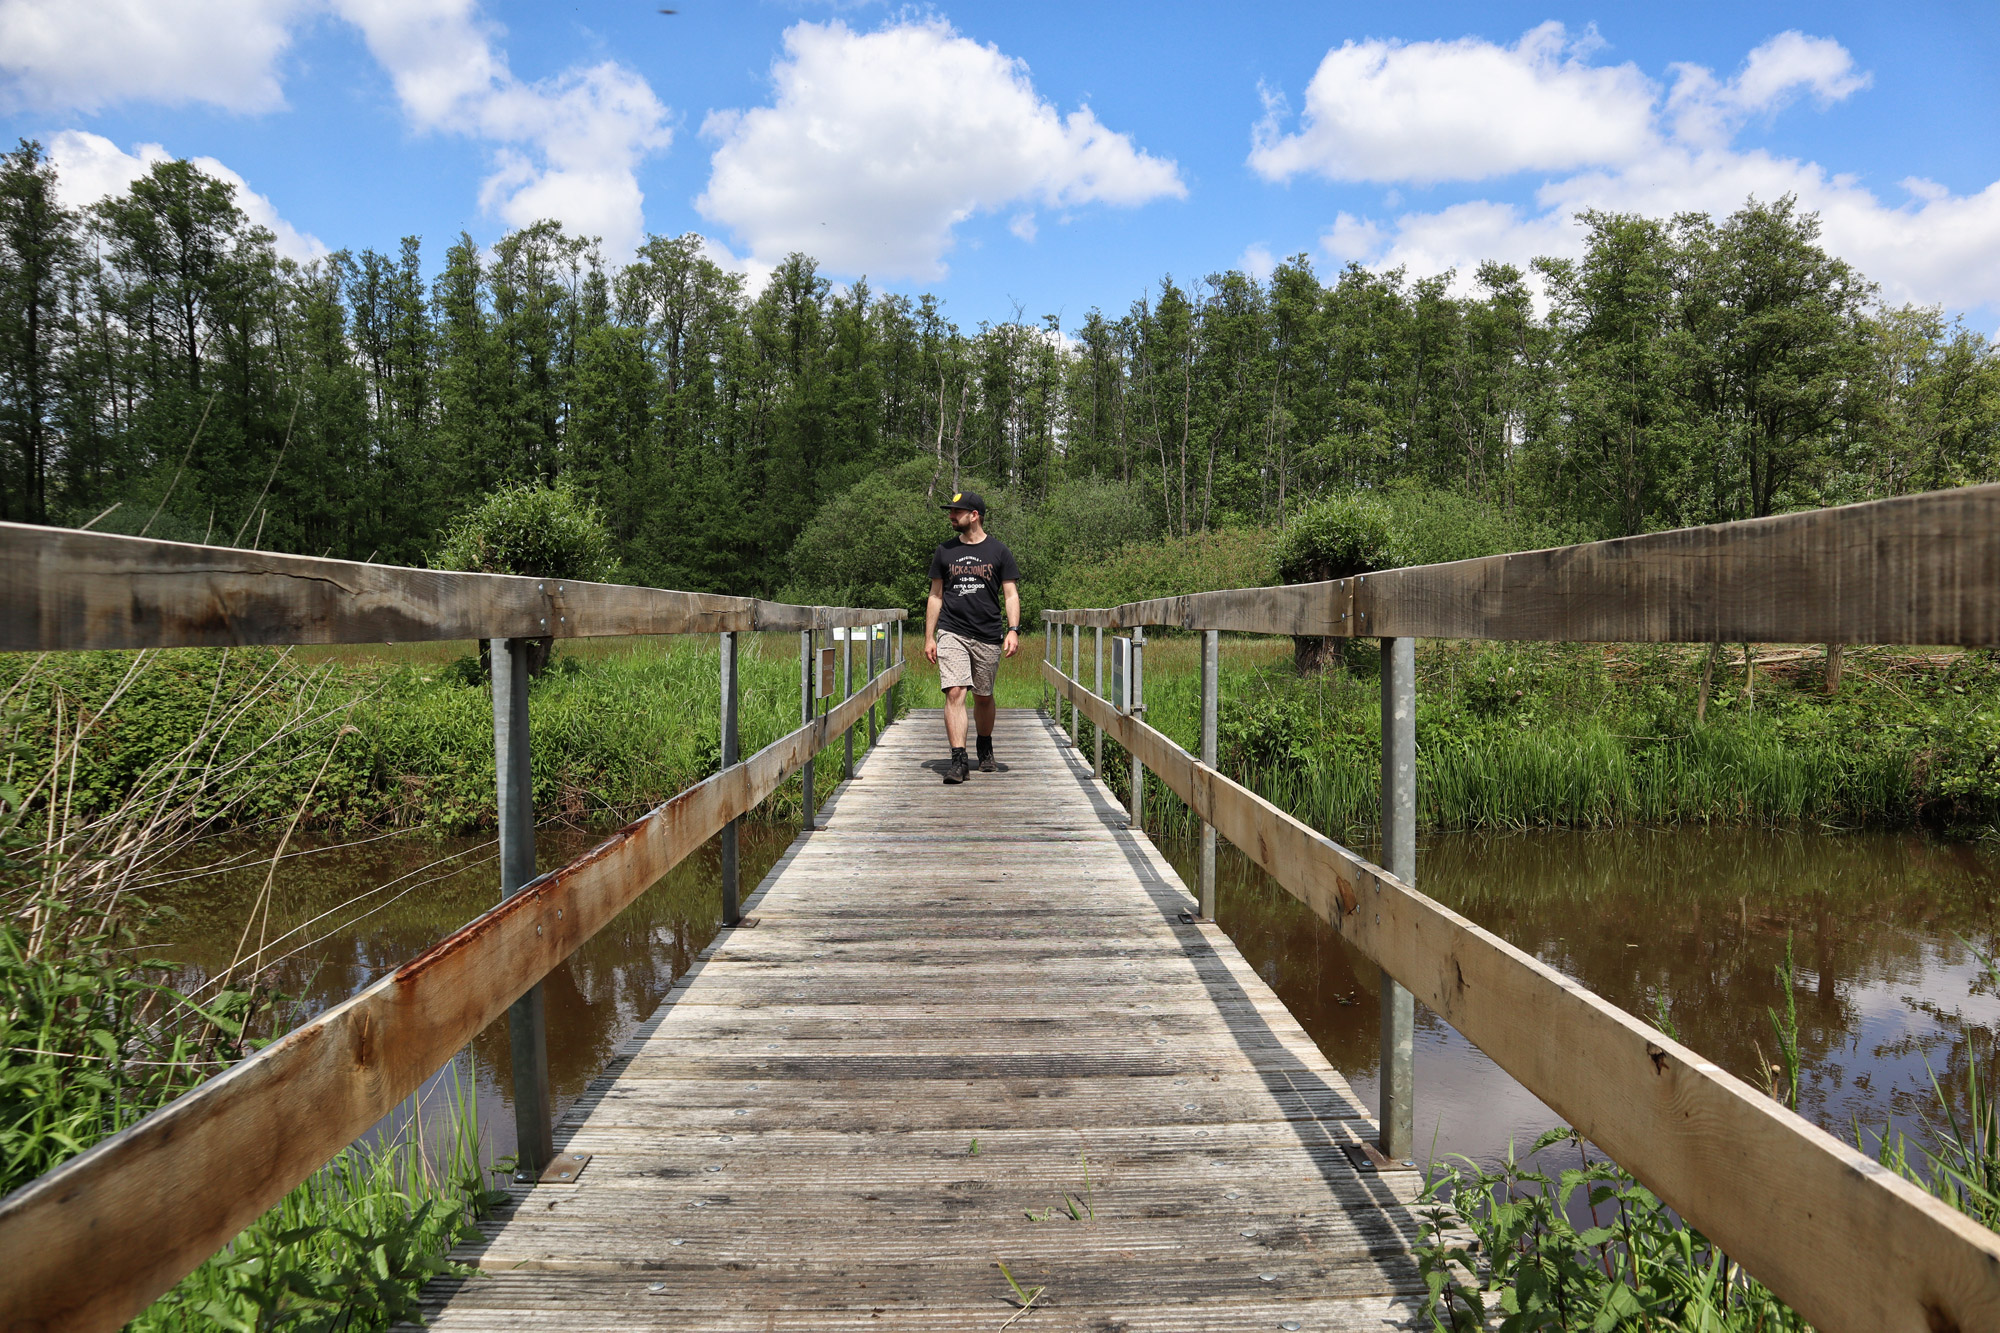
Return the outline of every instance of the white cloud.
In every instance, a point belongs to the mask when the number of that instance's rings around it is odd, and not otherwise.
[[[1254,242],[1246,247],[1237,264],[1237,268],[1259,282],[1267,281],[1275,270],[1278,262],[1266,243]]]
[[[123,191],[158,163],[175,160],[175,156],[158,143],[138,143],[129,154],[101,135],[68,129],[53,136],[48,153],[58,172],[58,199],[67,207],[78,208]],[[235,187],[235,202],[250,222],[272,231],[278,253],[302,262],[328,254],[328,247],[313,235],[300,231],[281,217],[267,196],[253,191],[239,174],[211,156],[188,159],[200,171]]]
[[[1869,86],[1872,76],[1854,71],[1851,54],[1833,39],[1812,37],[1794,30],[1779,34],[1751,51],[1740,74],[1723,84],[1705,67],[1682,63],[1674,66],[1675,83],[1666,105],[1675,138],[1683,142],[1716,145],[1726,144],[1747,117],[1776,112],[1793,101],[1802,89],[1810,92],[1822,107]]]
[[[239,112],[267,111],[284,105],[277,65],[290,42],[292,25],[303,10],[302,0],[0,0],[0,107],[93,111],[118,102],[204,103]]]
[[[495,145],[494,170],[481,187],[481,204],[514,227],[553,217],[578,233],[601,236],[615,255],[629,254],[643,238],[643,196],[636,179],[639,162],[670,144],[667,112],[643,77],[611,60],[529,84],[515,77],[497,43],[500,29],[483,18],[476,0],[0,0],[0,110],[8,105],[93,110],[115,102],[206,103],[244,112],[270,111],[285,105],[278,66],[298,23],[329,8],[361,30],[373,55],[390,76],[406,115],[419,130],[463,134]]]
[[[1653,142],[1654,85],[1634,66],[1599,67],[1584,63],[1595,37],[1572,41],[1562,24],[1549,21],[1507,47],[1472,38],[1405,44],[1375,40],[1349,43],[1328,52],[1308,85],[1302,122],[1293,134],[1282,131],[1287,112],[1282,99],[1267,93],[1267,115],[1255,128],[1250,164],[1267,179],[1282,180],[1307,172],[1338,180],[1423,183],[1489,178],[1531,169],[1550,170],[1632,160]]]
[[[1107,129],[1087,106],[1064,115],[1037,95],[1024,63],[959,35],[943,20],[897,22],[871,33],[857,33],[840,22],[796,24],[785,33],[785,54],[773,65],[774,101],[769,107],[711,113],[702,132],[718,142],[707,187],[696,203],[703,215],[730,228],[765,264],[795,250],[811,254],[835,270],[889,276],[940,277],[956,225],[977,214],[1027,205],[1026,223],[1017,213],[1012,230],[1031,235],[1035,207],[1068,208],[1095,202],[1129,206],[1187,193],[1174,164],[1137,149],[1128,136]]]
[[[1748,121],[1806,95],[1824,105],[1851,95],[1869,83],[1843,47],[1831,40],[1788,31],[1756,47],[1735,76],[1724,81],[1700,66],[1676,65],[1671,92],[1654,87],[1647,125],[1633,139],[1640,151],[1572,161],[1568,172],[1544,181],[1528,206],[1482,198],[1380,220],[1341,212],[1320,240],[1329,257],[1428,274],[1455,267],[1465,288],[1479,261],[1496,258],[1524,266],[1538,255],[1577,255],[1584,240],[1574,215],[1592,208],[1665,217],[1688,210],[1727,216],[1753,195],[1768,201],[1792,193],[1802,210],[1820,213],[1823,244],[1881,285],[1885,299],[1967,307],[2000,303],[2000,182],[1972,195],[1956,195],[1934,182],[1911,177],[1898,184],[1908,199],[1888,203],[1853,176],[1734,142]],[[1413,162],[1405,180],[1438,180],[1438,164]],[[1623,119],[1630,107],[1622,85],[1609,93],[1611,115]]]
[[[611,60],[530,84],[515,77],[495,44],[498,30],[481,18],[474,0],[334,0],[336,11],[362,30],[372,54],[390,75],[406,114],[420,130],[459,133],[497,143],[496,169],[482,185],[481,204],[514,227],[553,217],[578,234],[601,236],[614,257],[630,254],[644,237],[643,198],[636,176],[641,160],[671,144],[668,112],[641,75]]]

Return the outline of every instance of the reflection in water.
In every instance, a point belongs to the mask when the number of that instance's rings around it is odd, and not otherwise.
[[[1419,845],[1421,889],[1631,1012],[1652,1018],[1661,1003],[1685,1043],[1757,1086],[1774,1046],[1767,1009],[1782,1007],[1775,972],[1791,934],[1798,965],[1804,1112],[1843,1139],[1890,1119],[1916,1137],[1931,1101],[1931,1069],[1962,1100],[1970,1033],[1986,1046],[2000,1026],[2000,1004],[1967,943],[1990,954],[2000,938],[2000,856],[1915,835],[1686,829],[1434,835]],[[301,999],[299,1019],[349,995],[495,902],[498,882],[490,843],[402,835],[287,858],[275,877],[269,919],[250,928],[272,940],[350,901],[310,929],[319,939],[270,969],[277,988]],[[551,1074],[558,1110],[572,1102],[714,935],[721,910],[714,843],[672,872],[546,980]],[[1328,928],[1226,844],[1219,858],[1219,910],[1223,927],[1369,1105],[1377,1087],[1377,974]],[[1419,1008],[1416,1058],[1418,1149],[1490,1159],[1556,1123],[1557,1117],[1432,1014]],[[255,845],[242,844],[248,866],[156,889],[152,901],[179,913],[148,942],[183,965],[182,984],[194,987],[229,964],[266,874]],[[496,1155],[513,1151],[504,1019],[474,1040],[482,1119]],[[742,883],[755,886],[796,833],[789,825],[745,823]],[[537,835],[540,868],[555,868],[602,836],[546,829]],[[1192,884],[1195,843],[1163,839],[1163,849]]]
[[[285,858],[273,879],[268,923],[259,912],[248,933],[249,948],[266,939],[269,983],[298,1001],[293,1024],[347,997],[498,902],[498,871],[491,841],[398,835],[351,846],[324,846]],[[639,1022],[650,1015],[718,929],[721,908],[718,845],[712,841],[637,900],[544,980],[550,1072],[557,1114],[575,1100]],[[197,990],[229,966],[266,878],[269,849],[241,843],[202,849],[205,864],[236,856],[249,862],[235,869],[156,888],[148,900],[174,914],[151,930],[149,949],[182,965],[178,985]],[[482,1127],[495,1157],[515,1149],[506,1023],[503,1016],[472,1041]],[[741,875],[746,891],[755,886],[797,833],[793,825],[745,821],[741,841]],[[538,869],[562,866],[602,840],[603,834],[554,828],[537,831]]]
[[[1777,1056],[1768,1010],[1784,1007],[1776,974],[1791,935],[1797,970],[1803,1113],[1850,1143],[1858,1124],[1872,1138],[1886,1120],[1918,1140],[1933,1103],[1932,1070],[1963,1107],[1969,1039],[1983,1056],[2000,1024],[2000,1002],[1969,944],[1991,956],[2000,933],[2000,856],[1918,835],[1684,828],[1433,835],[1419,845],[1418,884],[1423,891],[1649,1022],[1662,1004],[1683,1042],[1761,1089],[1760,1069]],[[1226,849],[1219,858],[1218,911],[1223,927],[1370,1106],[1377,1091],[1377,971],[1240,854]],[[1492,1161],[1513,1141],[1524,1147],[1559,1119],[1436,1016],[1419,1007],[1416,1061],[1417,1152],[1458,1153]],[[1162,844],[1184,877],[1193,882],[1195,844]]]

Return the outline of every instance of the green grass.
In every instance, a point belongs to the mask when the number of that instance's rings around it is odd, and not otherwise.
[[[1812,654],[1763,670],[1746,694],[1740,664],[1725,669],[1698,719],[1699,650],[1680,648],[1425,643],[1419,653],[1419,822],[1432,829],[1577,827],[1698,822],[1989,829],[2000,815],[2000,669],[1991,653],[1915,655],[1855,650],[1841,694],[1823,696]],[[69,800],[80,813],[108,807],[229,696],[254,699],[222,748],[269,747],[261,763],[241,768],[208,799],[238,825],[286,818],[303,804],[309,826],[489,828],[494,786],[490,704],[467,645],[421,645],[384,650],[162,652],[76,751]],[[628,820],[716,769],[717,657],[712,637],[565,642],[531,693],[536,808],[541,816],[597,828]],[[1353,644],[1347,668],[1303,679],[1293,673],[1287,639],[1224,639],[1221,768],[1336,837],[1372,829],[1378,810],[1379,697],[1373,645]],[[121,685],[129,654],[78,654],[0,660],[0,684],[15,711],[16,771],[44,773],[56,748],[59,710],[95,709]],[[740,701],[745,754],[797,726],[797,636],[752,634],[744,638]],[[1147,649],[1147,721],[1190,749],[1198,741],[1198,638],[1160,632]],[[1002,666],[996,694],[1003,708],[1046,706],[1039,672],[1045,641],[1036,633]],[[910,630],[904,708],[937,707],[936,675]],[[1193,827],[1182,803],[1160,788],[1149,802],[1149,824],[1166,833]],[[1122,790],[1127,762],[1114,744],[1107,749],[1109,779]],[[778,816],[797,810],[796,780],[770,802]],[[1094,680],[1094,637],[1086,633],[1082,678]]]
[[[1905,827],[1921,824],[1964,834],[1990,830],[2000,815],[2000,662],[1991,654],[1850,653],[1847,680],[1837,697],[1822,694],[1817,660],[1795,659],[1758,672],[1753,692],[1743,692],[1741,659],[1698,718],[1699,652],[1683,648],[1425,643],[1419,651],[1418,821],[1432,829],[1508,829],[1690,823]],[[1355,644],[1348,668],[1301,680],[1292,670],[1287,641],[1224,639],[1219,767],[1315,826],[1342,838],[1371,830],[1378,820],[1380,708],[1377,656],[1371,644]],[[1147,644],[1147,722],[1191,750],[1199,741],[1198,638],[1161,634]],[[1184,804],[1149,777],[1148,824],[1161,832],[1189,832],[1194,823]],[[1129,781],[1127,758],[1107,742],[1108,776],[1121,793]],[[1086,633],[1085,681],[1092,679],[1091,640]]]
[[[238,825],[286,819],[303,805],[308,827],[412,827],[466,832],[492,826],[495,782],[491,703],[470,644],[397,646],[382,650],[179,650],[152,654],[133,682],[125,679],[135,655],[106,652],[0,658],[0,692],[8,699],[13,774],[47,773],[64,736],[60,716],[108,709],[83,743],[64,750],[76,762],[68,802],[85,819],[114,807],[142,774],[154,770],[210,722],[218,698],[252,697],[245,716],[215,742],[224,757],[260,753],[201,797],[211,809]],[[719,762],[719,661],[713,636],[564,642],[529,696],[537,813],[585,826],[614,825],[634,817],[715,771]],[[797,635],[743,635],[739,674],[739,718],[745,756],[800,725]],[[780,817],[797,811],[801,793],[796,779],[771,798],[767,811]]]

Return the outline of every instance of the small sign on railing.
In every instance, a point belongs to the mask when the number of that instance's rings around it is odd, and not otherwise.
[[[826,647],[819,650],[818,657],[818,669],[815,675],[815,697],[819,699],[835,698],[836,692],[837,650],[831,647]]]
[[[1131,710],[1131,661],[1132,641],[1129,637],[1115,636],[1111,641],[1111,677],[1108,701],[1120,715],[1129,715]]]

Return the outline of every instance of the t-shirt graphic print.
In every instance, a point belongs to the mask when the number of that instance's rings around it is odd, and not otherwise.
[[[1010,549],[989,535],[978,543],[967,543],[956,537],[937,548],[930,565],[930,579],[941,580],[943,600],[938,628],[978,642],[993,644],[1003,643],[1006,628],[1002,603],[1002,583],[1019,581],[1018,567]]]

